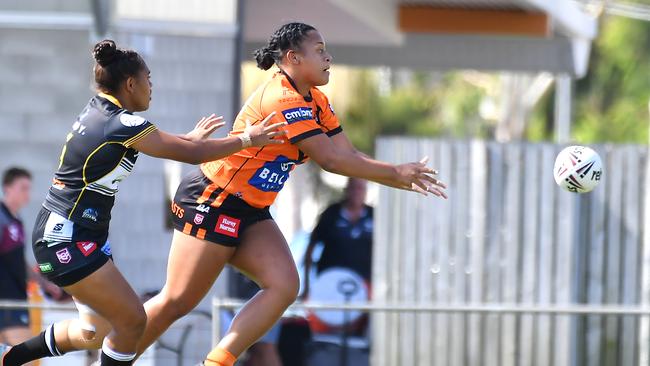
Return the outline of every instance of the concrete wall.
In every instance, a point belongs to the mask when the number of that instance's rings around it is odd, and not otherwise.
[[[91,49],[96,39],[90,27],[57,25],[50,29],[34,20],[34,24],[0,23],[0,170],[16,164],[28,168],[34,175],[33,200],[21,214],[30,235],[36,214],[49,187],[65,137],[77,115],[93,94]],[[165,32],[166,26],[151,26],[147,20],[124,23],[116,19],[109,35],[121,46],[136,49],[146,60],[152,72],[153,94],[151,109],[143,114],[161,129],[176,133],[188,132],[202,115],[213,113],[224,114],[231,122],[236,111],[232,110],[234,28],[230,25],[217,25],[206,32],[205,23],[198,35],[188,23],[172,26],[174,32]],[[122,184],[113,213],[110,236],[116,263],[137,292],[160,288],[164,284],[168,251],[172,232],[165,225],[168,210],[165,199],[169,189],[165,186],[164,161],[141,155],[133,174]],[[51,16],[64,12],[89,17],[91,1],[11,0],[0,4],[0,15],[19,12]],[[193,326],[183,364],[197,363],[209,349],[211,340],[209,322],[206,318],[193,316],[183,321]],[[156,365],[177,364],[174,354],[167,351],[155,351]],[[176,345],[183,330],[182,324],[164,336],[166,342]],[[199,308],[210,311],[210,297],[225,287],[218,284]],[[34,261],[29,246],[26,251],[27,260]],[[192,167],[183,165],[184,173]]]
[[[0,11],[27,11],[50,12],[83,12],[85,13],[90,12],[91,6],[91,2],[88,0],[3,0],[0,6]]]

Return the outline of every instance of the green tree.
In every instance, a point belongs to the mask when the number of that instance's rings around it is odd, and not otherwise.
[[[465,72],[432,73],[414,72],[410,82],[403,85],[394,86],[390,93],[383,95],[378,92],[377,73],[371,70],[360,70],[353,84],[355,99],[342,114],[346,130],[355,145],[363,151],[372,153],[375,138],[380,135],[415,135],[420,136],[493,138],[493,122],[484,120],[479,113],[480,102],[493,97],[498,106],[500,78],[494,74],[481,74],[488,87],[478,87]],[[649,126],[648,105],[650,97],[650,23],[621,17],[606,17],[603,22],[593,46],[588,74],[575,83],[572,137],[583,144],[608,141],[622,143],[647,143]],[[525,137],[531,141],[553,140],[553,110],[554,96],[552,92],[547,92],[535,109],[527,125]]]
[[[581,143],[613,142],[620,143],[647,143],[649,126],[648,105],[650,97],[650,23],[621,17],[610,16],[604,19],[599,30],[599,35],[593,46],[587,75],[575,83],[572,136]],[[553,138],[553,96],[550,92],[539,105],[529,125],[527,137],[532,140],[549,140]]]
[[[590,68],[587,76],[576,83],[576,100],[574,136],[580,141],[591,142],[606,141],[644,143],[648,142],[648,103],[650,96],[650,23],[618,17],[608,17],[603,23],[600,36],[596,42],[592,55]]]
[[[348,135],[357,148],[365,152],[372,153],[376,136],[385,135],[448,136],[458,137],[481,134],[485,128],[477,113],[482,94],[480,90],[463,79],[460,73],[449,73],[434,82],[430,73],[414,73],[411,82],[394,88],[388,95],[379,95],[376,73],[369,70],[360,70],[354,83],[355,99],[344,113],[345,128]]]

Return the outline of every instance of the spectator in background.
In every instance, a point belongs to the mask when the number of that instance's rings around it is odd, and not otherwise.
[[[313,252],[319,242],[323,245],[322,253],[316,265],[317,275],[329,268],[340,267],[352,270],[360,276],[369,284],[371,279],[373,222],[373,208],[365,204],[367,188],[367,181],[355,178],[350,178],[344,192],[343,200],[330,206],[322,213],[316,226],[311,235],[305,258],[305,283],[304,298],[309,294],[309,274],[313,264]]]
[[[28,273],[24,255],[24,247],[25,237],[23,225],[18,216],[19,211],[28,204],[30,199],[31,181],[31,175],[27,170],[13,167],[4,172],[2,182],[3,199],[0,203],[0,299],[27,301],[27,279]],[[31,332],[29,326],[29,314],[27,310],[8,310],[0,309],[0,342],[12,344],[19,343],[31,337]]]
[[[330,301],[334,299],[343,302],[368,300],[371,277],[373,228],[373,208],[365,204],[367,185],[365,180],[350,178],[344,192],[343,200],[328,207],[321,215],[310,237],[304,259],[304,288],[302,297],[314,301]],[[368,342],[367,334],[368,326],[368,315],[361,312],[308,312],[308,323],[313,335],[311,341],[300,346],[305,354],[307,366],[326,365],[340,362],[341,357],[347,353],[347,365],[369,365]],[[352,348],[347,340],[348,335],[362,341]],[[313,264],[316,264],[315,279],[311,284],[309,279]],[[319,255],[314,255],[319,245],[322,249]]]
[[[63,291],[52,284],[45,281],[36,273],[28,270],[24,255],[25,234],[23,225],[17,213],[29,203],[31,187],[31,174],[25,169],[14,167],[8,169],[3,173],[2,182],[3,197],[0,203],[0,300],[27,301],[27,278],[35,279],[51,297],[58,298],[63,296]],[[0,309],[0,343],[16,344],[25,341],[32,336],[30,328],[28,311],[23,309],[17,310]]]

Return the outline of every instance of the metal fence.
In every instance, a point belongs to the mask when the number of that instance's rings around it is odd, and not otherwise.
[[[552,318],[560,316],[570,316],[578,320],[592,319],[619,318],[625,317],[637,322],[642,318],[646,320],[650,319],[650,307],[644,306],[598,305],[571,304],[561,305],[509,304],[501,303],[492,304],[488,303],[474,304],[430,304],[404,303],[382,304],[374,302],[364,303],[317,303],[307,302],[293,304],[287,311],[292,314],[301,311],[333,310],[342,311],[361,311],[373,314],[377,317],[381,315],[386,316],[397,315],[414,317],[427,315],[432,317],[439,316],[459,316],[463,317],[474,316],[481,320],[491,317],[511,316],[516,317],[526,316],[533,317],[541,315]],[[214,346],[222,336],[223,325],[218,314],[224,309],[234,310],[242,307],[245,303],[237,299],[225,299],[213,298],[213,304],[212,329]],[[388,364],[392,366],[407,366],[400,360],[387,361],[375,358],[379,352],[375,350],[371,365]],[[462,365],[486,365],[482,361],[474,364],[464,357]],[[414,355],[414,364],[423,364],[423,360]],[[604,363],[592,363],[584,360],[579,364],[590,365],[600,365]],[[382,336],[375,331],[373,337]],[[410,352],[409,348],[398,352]],[[487,352],[499,352],[498,348]],[[340,365],[335,362],[332,366]]]
[[[549,144],[516,143],[502,144],[480,141],[457,141],[387,138],[378,141],[378,159],[396,162],[416,161],[426,154],[432,158],[432,165],[441,172],[441,179],[449,184],[449,200],[426,199],[413,193],[382,189],[376,213],[373,270],[373,299],[381,303],[452,304],[459,307],[475,303],[528,304],[541,307],[569,306],[573,304],[647,306],[649,294],[650,249],[644,239],[647,146],[595,146],[604,162],[604,178],[594,192],[582,196],[564,192],[555,185],[552,175],[554,159],[561,146]],[[456,313],[378,314],[373,317],[373,366],[416,365],[554,366],[575,365],[648,365],[648,320],[627,316],[584,316],[532,314],[462,314]]]
[[[137,364],[141,366],[174,366],[193,365],[202,360],[210,349],[196,348],[196,342],[191,341],[197,337],[206,339],[212,335],[209,324],[210,312],[200,311],[192,311],[192,312],[171,326],[169,330],[159,338],[153,346],[139,358]],[[39,332],[53,322],[76,317],[77,308],[72,303],[40,303],[5,300],[0,299],[0,310],[7,309],[23,309],[30,310],[30,322],[38,321],[37,326],[31,329],[37,328]],[[43,359],[40,364],[46,366],[74,366],[89,365],[96,361],[98,356],[97,352],[72,352],[62,357]],[[35,309],[39,315],[34,316]]]

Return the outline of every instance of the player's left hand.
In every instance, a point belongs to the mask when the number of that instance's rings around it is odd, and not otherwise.
[[[191,141],[198,141],[206,139],[216,130],[221,127],[225,125],[225,123],[223,120],[223,116],[215,116],[215,114],[211,114],[210,116],[206,117],[202,117],[197,123],[194,129],[186,135],[186,138]]]

